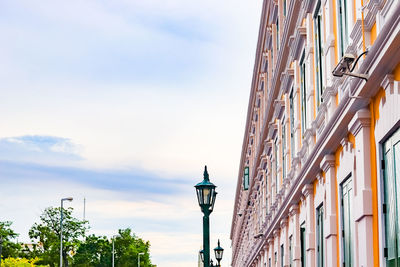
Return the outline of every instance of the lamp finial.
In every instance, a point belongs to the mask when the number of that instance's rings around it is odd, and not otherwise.
[[[209,175],[207,170],[207,166],[205,165],[204,173],[203,176],[205,180],[209,181]]]

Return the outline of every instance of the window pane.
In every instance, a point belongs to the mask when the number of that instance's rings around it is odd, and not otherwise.
[[[352,188],[352,179],[350,176],[342,185],[342,222],[343,240],[342,244],[343,248],[343,252],[344,258],[343,256],[344,263],[346,267],[352,266],[352,254],[353,256],[352,247],[352,193],[353,195]]]

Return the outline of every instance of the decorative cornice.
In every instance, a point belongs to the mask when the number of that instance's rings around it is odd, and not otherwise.
[[[286,227],[288,224],[288,220],[289,219],[285,218],[281,220],[280,225],[281,229],[287,228]]]
[[[276,239],[280,234],[280,230],[279,229],[275,229],[273,232],[273,235]]]
[[[367,109],[363,109],[356,112],[356,113],[353,118],[349,124],[348,129],[354,136],[358,136],[357,135],[362,128],[366,127],[370,127],[371,123],[371,115],[369,110]]]
[[[302,194],[307,198],[308,196],[312,194],[314,189],[313,184],[307,184],[303,187],[302,192]]]
[[[327,173],[331,167],[332,168],[335,167],[335,156],[333,154],[329,154],[324,156],[320,164],[320,168],[321,168],[323,172]]]
[[[290,208],[289,209],[289,215],[292,216],[293,216],[299,213],[299,208],[298,204],[292,204]]]
[[[302,26],[299,26],[295,31],[293,42],[291,46],[290,53],[293,58],[297,60],[299,59],[301,51],[301,49],[305,41],[306,37],[306,31],[307,33],[306,27]]]

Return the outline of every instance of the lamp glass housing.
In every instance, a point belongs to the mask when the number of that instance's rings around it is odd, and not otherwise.
[[[201,261],[204,262],[204,250],[200,250],[199,252]]]
[[[218,245],[215,249],[214,247],[215,256],[217,260],[217,261],[221,261],[223,256],[224,249],[220,246],[220,242],[218,239]]]
[[[199,205],[202,209],[203,212],[206,211],[212,212],[214,205],[217,193],[215,191],[216,186],[212,183],[209,181],[209,177],[206,166],[205,168],[204,175],[204,180],[195,186]]]

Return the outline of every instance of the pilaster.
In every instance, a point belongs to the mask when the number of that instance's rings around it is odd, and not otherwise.
[[[306,259],[307,265],[309,267],[314,267],[315,265],[315,231],[314,233],[315,225],[314,206],[313,185],[311,184],[307,184],[303,187],[302,194],[304,195],[306,202],[306,253],[307,261]]]
[[[336,267],[338,259],[337,242],[337,216],[336,212],[337,208],[336,197],[336,187],[335,164],[335,156],[331,154],[325,156],[321,162],[320,166],[322,170],[325,174],[325,184],[326,192],[325,209],[326,214],[324,226],[324,234],[326,241],[326,267]]]
[[[370,125],[371,117],[368,109],[362,109],[355,114],[349,125],[349,131],[355,136],[355,146],[356,176],[355,187],[354,208],[354,218],[357,223],[355,225],[356,236],[358,236],[357,243],[354,247],[359,252],[355,254],[358,255],[358,266],[372,267],[374,262],[373,257],[373,228],[372,221],[373,217],[372,208],[371,170],[370,145]]]

